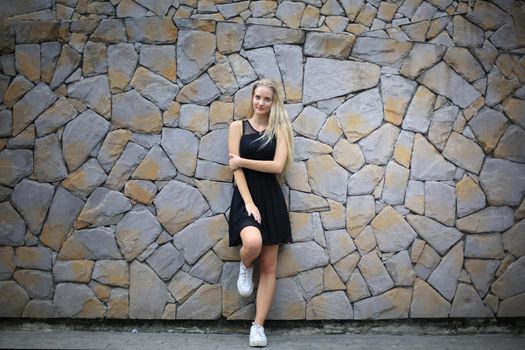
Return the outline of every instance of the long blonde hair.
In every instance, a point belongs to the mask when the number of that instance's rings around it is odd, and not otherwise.
[[[271,141],[277,134],[277,130],[282,130],[284,133],[288,151],[285,168],[294,161],[294,145],[292,129],[288,114],[283,104],[282,99],[277,88],[277,86],[273,80],[269,79],[262,79],[255,82],[252,88],[251,99],[249,106],[249,119],[253,117],[254,112],[252,100],[257,87],[264,86],[270,88],[273,92],[272,104],[270,111],[268,124],[261,138],[265,140],[264,146]]]

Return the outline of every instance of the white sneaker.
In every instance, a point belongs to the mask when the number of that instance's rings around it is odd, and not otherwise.
[[[254,322],[253,322],[250,330],[249,345],[252,347],[265,347],[267,344],[267,339],[264,332],[264,327],[259,325]]]
[[[241,260],[240,264],[239,277],[238,275],[237,285],[238,291],[241,296],[246,297],[250,296],[252,293],[254,288],[252,279],[253,273],[253,266],[250,268],[246,268]]]

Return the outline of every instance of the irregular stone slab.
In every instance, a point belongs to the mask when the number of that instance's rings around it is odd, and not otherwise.
[[[511,264],[503,274],[492,284],[491,288],[491,292],[497,296],[501,299],[506,299],[515,296],[524,292],[525,290],[525,284],[523,280],[523,275],[525,272],[525,256],[523,256]]]
[[[105,307],[97,298],[93,293],[89,287],[83,284],[67,283],[61,283],[56,286],[53,300],[54,306],[54,317],[73,318],[102,318],[105,314]]]
[[[61,152],[59,140],[55,134],[36,139],[35,143],[34,160],[34,175],[37,180],[43,182],[50,182],[59,181],[67,177],[68,173]]]
[[[7,143],[7,148],[34,148],[35,138],[35,129],[33,124],[29,126],[19,134],[15,137],[10,139]]]
[[[162,316],[168,296],[168,289],[165,283],[148,266],[137,261],[133,261],[130,266],[129,306],[129,317],[132,319],[157,319]]]
[[[198,179],[205,179],[209,180],[227,182],[232,182],[233,178],[232,174],[228,167],[228,166],[218,164],[210,161],[198,160],[197,165],[195,172],[195,177]]]
[[[427,281],[431,285],[444,297],[450,302],[454,297],[454,294],[456,290],[457,282],[463,263],[463,242],[459,242],[444,256],[439,264],[431,274]]]
[[[407,186],[409,175],[409,170],[406,168],[397,164],[396,162],[390,161],[387,166],[385,176],[385,181],[382,193],[382,198],[385,203],[390,205],[394,205],[403,204],[405,197],[405,191]]]
[[[469,122],[469,126],[475,135],[478,142],[482,147],[486,153],[491,152],[496,146],[500,138],[503,134],[507,125],[507,120],[501,112],[491,109],[487,107],[483,107]]]
[[[123,90],[128,86],[138,61],[138,55],[136,52],[133,44],[122,43],[115,45],[110,45],[107,50],[108,72],[108,79],[110,88],[113,89]]]
[[[87,260],[74,260],[70,261],[56,261],[53,267],[53,278],[55,282],[73,282],[88,283],[91,279],[92,272],[95,265],[95,262]]]
[[[281,72],[286,97],[285,99],[288,103],[297,102],[301,102],[303,94],[303,56],[301,46],[285,45],[275,45],[274,48],[275,56]]]
[[[410,315],[414,318],[439,318],[448,317],[452,305],[446,300],[428,284],[424,281],[418,278],[414,282],[414,291],[410,308]]]
[[[461,167],[471,172],[478,174],[481,169],[485,155],[482,149],[477,144],[458,133],[454,132],[450,135],[443,151],[443,155],[452,162]]]
[[[246,55],[255,71],[259,77],[271,79],[277,83],[277,88],[280,96],[284,97],[285,96],[282,82],[281,77],[281,73],[278,66],[274,51],[270,48],[261,48],[253,50],[246,51]]]
[[[323,155],[309,159],[307,163],[307,168],[309,183],[314,193],[343,203],[346,199],[348,175],[347,171],[338,165],[332,157],[328,155]],[[337,181],[326,181],[327,178],[332,179],[337,179]]]
[[[120,191],[135,169],[147,153],[146,149],[134,143],[129,142],[110,172],[106,180],[106,187],[113,190]]]
[[[107,172],[109,172],[131,138],[132,136],[132,132],[128,130],[122,129],[118,129],[109,132],[106,136],[97,155],[97,158],[100,163],[99,167],[100,165]]]
[[[362,168],[350,177],[348,184],[348,195],[356,195],[371,194],[374,190],[378,184],[383,178],[384,174],[384,168],[371,164],[367,164]]]
[[[160,145],[154,145],[132,174],[132,179],[159,180],[171,180],[176,174],[176,169]]]
[[[397,75],[389,74],[381,75],[381,91],[383,100],[384,120],[398,126],[402,123],[405,112],[414,93],[417,84],[414,82]]]
[[[409,106],[405,117],[402,124],[403,129],[417,132],[426,133],[429,127],[434,103],[437,97],[432,92],[423,86],[420,86],[417,90]]]
[[[525,298],[525,294],[521,294],[516,296],[508,298],[502,301],[499,306],[497,313],[497,317],[521,317],[525,313],[524,304]]]
[[[347,139],[352,142],[357,141],[366,136],[381,125],[383,118],[383,109],[381,105],[381,101],[378,88],[375,88],[361,93],[343,103],[336,111],[336,116],[340,126],[344,132]]]
[[[304,42],[305,35],[303,31],[294,29],[274,27],[273,26],[255,25],[251,25],[247,29],[243,45],[245,49],[250,49],[272,45],[281,44],[300,44]]]
[[[450,317],[469,317],[486,318],[494,316],[493,312],[486,306],[483,303],[479,295],[471,285],[460,283],[457,289],[452,306],[450,313]]]
[[[98,187],[90,196],[87,201],[75,224],[75,228],[83,228],[90,225],[95,226],[101,226],[115,224],[119,222],[123,214],[131,209],[131,202],[122,193],[101,187]]]
[[[220,53],[225,54],[229,54],[240,51],[242,46],[243,39],[246,31],[246,26],[240,23],[218,22],[216,30],[217,42],[217,49]]]
[[[36,235],[40,234],[40,232],[52,199],[54,191],[54,187],[52,185],[44,183],[40,183],[27,179],[23,179],[14,189],[11,196],[11,202],[13,205],[20,213],[25,220],[32,233]]]
[[[87,106],[102,115],[108,118],[111,112],[111,103],[110,98],[109,85],[107,77],[103,75],[84,79],[68,86],[68,94],[69,96],[85,102]]]
[[[24,245],[25,241],[26,229],[26,225],[22,217],[18,213],[11,205],[9,202],[0,203],[0,244],[4,245],[15,246],[19,246]]]
[[[353,316],[353,311],[350,303],[344,292],[340,291],[336,291],[334,292],[330,292],[324,293],[313,298],[308,302],[306,312],[306,319],[309,320],[342,319],[351,319]]]
[[[501,232],[511,227],[514,222],[512,215],[512,210],[508,207],[489,207],[470,215],[456,221],[456,226],[461,230],[470,233],[499,232]]]
[[[5,149],[0,154],[0,184],[13,187],[22,179],[32,174],[33,170],[33,153],[29,150],[17,150]]]
[[[103,74],[107,73],[107,48],[105,43],[100,43],[96,42],[88,41],[84,48],[83,57],[82,72],[84,77],[91,77],[96,75]]]
[[[131,90],[122,94],[114,95],[112,98],[112,104],[113,108],[112,115],[112,119],[115,126],[120,127],[127,128],[135,132],[144,133],[159,133],[162,127],[162,118],[159,108],[154,104],[143,97],[136,90]]]
[[[355,36],[351,34],[340,34],[309,32],[306,36],[306,40],[304,46],[304,51],[306,55],[316,57],[334,58],[345,59],[349,56],[351,50],[355,40]]]
[[[348,170],[355,173],[365,164],[364,156],[359,146],[359,145],[351,143],[345,138],[341,138],[334,147],[333,152],[333,156],[336,162]]]
[[[494,279],[494,274],[500,264],[500,262],[496,260],[474,259],[465,259],[465,269],[472,281],[477,291],[481,297],[485,297]],[[456,291],[457,296],[458,291]]]
[[[57,97],[46,84],[40,83],[23,96],[13,107],[12,135],[14,136],[18,134],[26,128],[30,124],[44,111],[56,101]]]
[[[131,81],[130,85],[138,91],[142,95],[153,102],[162,110],[167,110],[170,104],[174,99],[179,90],[178,86],[167,79],[140,66],[135,72]]]
[[[0,123],[1,121],[0,130],[0,136],[7,137],[11,136],[12,124],[12,114],[10,110],[2,110],[4,111],[0,111]],[[0,94],[2,93],[0,89]]]
[[[292,278],[279,278],[276,283],[276,291],[272,305],[268,315],[267,319],[296,320],[301,319],[305,319],[306,303],[303,298],[299,289]]]
[[[51,204],[47,219],[43,227],[40,237],[41,242],[57,251],[59,250],[67,234],[68,234],[81,210],[84,205],[83,201],[60,186],[59,186],[56,191]]]
[[[513,121],[518,124],[525,129],[525,101],[519,99],[513,98],[508,98],[503,101],[502,105],[506,115]]]
[[[12,108],[17,101],[21,98],[29,91],[34,87],[34,84],[29,81],[22,75],[17,75],[9,84],[9,78],[2,76],[2,89],[0,89],[0,92],[3,92],[3,102],[7,107]],[[11,130],[11,126],[9,129],[9,137]]]
[[[370,291],[369,293],[368,287],[364,279],[358,269],[354,269],[346,285],[346,292],[348,297],[351,302],[354,302],[362,299],[371,296]]]
[[[50,84],[56,67],[57,60],[61,50],[62,45],[58,42],[45,42],[41,44],[41,80],[47,84]]]
[[[172,243],[168,243],[161,246],[153,252],[153,254],[148,257],[147,262],[155,271],[162,280],[169,280],[184,264],[184,259],[182,255],[175,248]]]
[[[466,108],[474,101],[482,95],[479,92],[460,76],[456,73],[445,63],[441,62],[422,74],[417,80],[431,90],[452,100],[452,102],[462,108]]]
[[[377,85],[379,80],[380,70],[378,65],[360,62],[346,61],[322,58],[308,58],[305,66],[303,98],[303,103],[306,104],[348,94],[357,91],[371,88]],[[378,94],[378,90],[375,89],[370,92],[364,92],[364,96],[354,101],[354,108],[357,103],[364,103],[358,113],[370,112],[370,119],[373,115],[371,110],[382,107],[377,105],[377,101],[366,93]],[[349,105],[346,110],[350,110]],[[372,120],[376,120],[377,116]]]
[[[394,282],[395,286],[407,286],[411,287],[416,279],[416,275],[414,270],[407,250],[398,253],[391,258],[385,261],[385,266]]]
[[[189,272],[192,275],[205,281],[209,283],[217,283],[221,275],[223,267],[223,262],[219,259],[215,253],[210,250],[193,266]]]
[[[459,74],[465,79],[470,82],[473,82],[485,76],[485,72],[481,66],[470,52],[466,48],[454,47],[449,47],[445,55],[444,54],[443,60],[455,70]]]
[[[255,72],[248,61],[244,58],[238,54],[233,54],[228,56],[228,60],[232,69],[234,72],[239,88],[243,87],[250,83],[258,78],[257,74]]]
[[[347,201],[346,210],[346,227],[348,231],[353,238],[357,237],[370,221],[374,218],[375,214],[375,206],[374,197],[370,195],[366,196],[354,196],[348,197]]]
[[[35,120],[35,127],[38,138],[55,131],[77,116],[78,113],[71,103],[65,98],[61,97],[56,101],[54,105],[49,108],[43,113]]]
[[[208,133],[209,108],[207,107],[190,104],[185,104],[181,106],[179,116],[179,127],[202,135]]]
[[[385,319],[408,318],[408,314],[412,297],[412,292],[406,288],[395,288],[380,295],[364,299],[354,303],[354,319]]]
[[[525,146],[523,141],[525,136],[525,131],[517,125],[510,125],[505,132],[494,151],[494,157],[504,158],[516,162],[525,163]]]
[[[483,234],[467,235],[465,243],[465,256],[475,258],[500,259],[504,257],[503,245],[502,242],[501,235],[497,233],[487,233]]]
[[[478,185],[471,177],[466,176],[456,184],[457,208],[457,216],[462,217],[477,211],[485,207],[486,203],[486,199],[485,195]]]
[[[394,147],[400,131],[397,127],[389,123],[385,123],[385,124],[360,141],[359,145],[363,153],[367,163],[379,165],[386,164],[391,157],[394,150]]]
[[[145,67],[169,80],[175,82],[177,77],[176,64],[176,47],[173,45],[142,45],[140,52],[140,64]]]
[[[485,100],[486,105],[492,107],[504,100],[506,97],[511,95],[514,91],[520,87],[519,82],[512,80],[508,80],[504,78],[504,77],[497,73],[492,73],[488,75],[487,90]]]
[[[167,14],[168,10],[172,4],[172,1],[168,0],[155,1],[153,0],[137,0],[136,2],[160,16],[164,16]]]
[[[360,253],[360,254],[364,255],[368,253],[376,247],[377,245],[373,232],[370,226],[367,226],[355,239],[355,243]]]
[[[440,150],[443,150],[453,128],[458,116],[459,109],[455,106],[448,106],[441,108],[434,112],[428,133],[428,139],[434,146]]]
[[[129,42],[140,42],[148,44],[169,44],[177,42],[177,36],[178,32],[176,27],[171,18],[167,17],[151,16],[152,17],[129,18],[125,18],[125,24]]]
[[[0,314],[2,317],[15,318],[21,317],[22,314],[29,300],[29,297],[26,291],[18,284],[14,281],[0,281],[0,293],[2,294],[3,298],[0,299]]]
[[[16,249],[16,263],[17,267],[41,270],[50,271],[52,267],[52,263],[53,259],[52,252],[49,248],[43,247],[20,247]]]
[[[204,72],[208,68],[213,64],[215,58],[214,54],[216,47],[216,36],[210,33],[202,31],[194,31],[182,30],[177,41],[177,76],[185,83],[189,83]]]
[[[402,64],[402,60],[406,57],[412,48],[412,44],[409,42],[401,42],[391,39],[368,37],[358,37],[353,46],[351,55],[369,62],[375,63],[384,66],[389,66],[397,68],[400,68]]]
[[[375,236],[378,246],[382,252],[397,252],[408,248],[409,245],[413,242],[417,235],[410,225],[406,222],[402,216],[390,206],[386,206],[371,222],[371,226]]]
[[[339,126],[335,115],[331,115],[333,116],[328,117],[326,122],[321,129],[318,138],[320,141],[325,143],[331,146],[334,146],[336,142],[340,139],[343,134],[342,130]],[[335,100],[338,100],[337,105],[344,100],[341,98],[336,98],[336,99],[328,100],[326,103],[326,109],[323,104],[317,105],[322,108],[323,108],[327,111],[331,111],[337,106],[333,106],[330,104],[335,104]]]
[[[79,66],[81,61],[81,55],[75,50],[68,45],[63,45],[56,66],[51,83],[50,85],[51,89],[55,89],[61,85]]]
[[[220,285],[203,285],[183,304],[177,308],[177,319],[219,319],[221,315],[221,300],[222,298]]]
[[[250,4],[249,1],[243,1],[241,2],[234,3],[228,4],[219,4],[216,6],[217,8],[224,17],[225,19],[229,19],[237,16],[241,13],[247,10],[248,10]]]
[[[438,265],[440,261],[440,257],[433,248],[429,245],[423,243],[424,245],[423,249],[415,266],[415,271],[418,277],[422,279],[426,280],[428,277],[434,270]]]
[[[411,178],[419,180],[453,180],[456,169],[454,165],[446,161],[432,145],[420,134],[416,134],[414,144],[414,148],[411,165],[412,169]]]
[[[193,81],[181,89],[176,97],[176,101],[182,103],[191,103],[204,106],[209,104],[213,101],[220,96],[220,91],[214,83],[208,74],[203,74],[198,78]]]
[[[333,265],[333,266],[341,280],[346,283],[349,279],[353,271],[359,269],[356,269],[357,265],[361,258],[360,253],[356,251],[343,258]]]
[[[99,143],[109,130],[110,126],[109,122],[99,115],[91,110],[87,110],[66,125],[62,138],[62,151],[67,165],[70,171],[78,169],[88,158],[91,152]]]
[[[292,276],[300,272],[312,269],[318,267],[325,266],[328,262],[329,258],[324,249],[314,242],[310,241],[311,242],[301,242],[283,246],[279,253],[279,261],[284,262],[278,265],[277,270],[277,278]]]
[[[194,222],[179,232],[175,235],[173,243],[178,250],[183,254],[184,258],[188,263],[193,264],[207,251],[225,235],[228,229],[226,221],[223,215],[217,215],[215,216],[206,218],[202,218]]]
[[[28,302],[21,317],[28,318],[46,318],[48,319],[53,317],[53,304],[52,300],[39,300],[33,299]]]
[[[406,208],[418,214],[423,215],[424,213],[424,205],[425,201],[424,196],[424,183],[419,181],[409,180],[406,190],[405,200],[404,204]]]
[[[520,222],[515,225],[507,231],[502,235],[504,249],[508,251],[515,256],[521,256],[525,255],[525,240],[523,239],[525,235],[525,220],[521,220]]]
[[[332,148],[326,144],[322,143],[302,137],[294,137],[294,147],[296,151],[294,155],[294,160],[297,161],[305,160],[313,157],[317,155],[332,153]]]
[[[525,165],[515,163],[505,160],[499,159],[487,158],[480,174],[480,180],[481,186],[487,197],[489,204],[494,206],[507,205],[515,206],[520,204],[521,199],[525,193],[525,184],[524,177]]]
[[[200,144],[199,151],[198,155],[200,159],[203,159],[226,165],[228,164],[229,159],[226,149],[227,151],[228,129],[219,129],[211,132],[202,137]]]
[[[394,287],[394,283],[392,280],[385,267],[379,258],[376,252],[372,252],[361,258],[358,265],[359,269],[369,288],[372,294],[373,295],[377,295],[382,293]]]
[[[95,265],[92,278],[97,281],[103,284],[111,286],[124,287],[129,287],[129,274],[128,263],[123,260],[97,260]]]
[[[131,261],[141,254],[150,244],[154,242],[162,231],[162,227],[151,212],[145,208],[139,208],[129,211],[116,226],[116,236],[119,247],[127,261]]]
[[[301,112],[294,120],[292,124],[293,130],[299,134],[312,139],[316,139],[319,132],[325,123],[328,116],[327,114],[316,108],[310,106],[306,106]]]
[[[13,273],[16,267],[15,255],[13,247],[9,246],[2,246],[0,249],[0,280],[7,280],[11,279]]]
[[[326,241],[328,250],[328,254],[330,259],[330,263],[335,263],[345,256],[357,249],[348,233],[344,230],[337,230],[335,231],[329,231],[325,233]]]
[[[155,196],[157,192],[157,186],[153,183],[148,181],[138,180],[128,180],[125,185],[124,192],[125,196],[130,198],[138,202],[143,204],[148,205],[152,204]]]
[[[89,159],[85,164],[72,173],[62,182],[62,186],[74,194],[83,198],[87,198],[93,190],[103,183],[104,183],[107,177],[106,174],[96,159]]]
[[[109,43],[119,43],[127,41],[126,32],[122,19],[104,18],[100,23],[95,30],[91,36],[91,40],[97,41],[101,41]]]
[[[489,2],[481,1],[477,1],[474,5],[473,11],[469,12],[466,16],[468,20],[477,25],[481,27],[485,30],[494,30],[498,29],[501,25],[505,23],[506,18],[508,15],[497,6]]]
[[[470,22],[461,16],[454,16],[453,20],[453,24],[454,32],[453,37],[454,43],[458,46],[472,47],[476,47],[481,46],[484,40],[484,34],[483,30]]]
[[[196,136],[192,132],[181,129],[164,128],[162,134],[161,145],[179,172],[183,173],[184,175],[191,176],[195,175],[195,170],[197,159],[197,155],[199,148],[199,142]]]
[[[190,275],[182,270],[179,270],[172,279],[169,284],[168,288],[170,292],[176,300],[180,303],[184,303],[191,294],[201,286],[204,282]],[[238,263],[234,263],[236,269],[238,273],[239,266]],[[240,299],[240,296],[236,289],[236,285],[237,277],[235,277],[235,289]]]
[[[434,45],[421,43],[415,43],[410,53],[404,62],[399,73],[411,79],[414,79],[427,69],[435,65],[441,58],[445,52],[446,47],[438,45]]]
[[[64,242],[59,252],[57,259],[60,260],[81,260],[86,259],[90,260],[107,259],[122,259],[122,256],[117,246],[115,238],[115,229],[108,227],[98,227],[98,228],[74,231]]]
[[[208,73],[215,83],[221,92],[226,95],[233,95],[239,88],[235,78],[234,72],[231,67],[229,62],[226,57],[222,57],[221,59],[217,60],[216,64],[209,69],[208,68]]]
[[[444,255],[449,249],[451,247],[459,241],[464,236],[456,228],[445,226],[427,217],[409,214],[406,218],[408,222],[422,238],[436,250],[440,255]]]
[[[197,187],[206,199],[209,204],[211,209],[213,213],[225,213],[229,208],[231,204],[231,197],[233,194],[233,187],[231,184],[227,183],[205,180],[203,181],[197,181]]]
[[[129,301],[129,293],[127,289],[119,288],[112,288],[110,296],[108,303],[107,315],[106,317],[110,319],[128,319]]]
[[[300,191],[290,190],[290,211],[305,212],[312,212],[329,210],[329,206],[327,200],[323,197],[308,193],[305,193]]]
[[[40,58],[40,45],[36,44],[20,44],[15,46],[15,65],[18,71],[25,76],[28,80],[33,81],[39,80],[41,75]]]
[[[455,188],[441,182],[427,181],[425,184],[425,215],[442,223],[449,226],[453,226],[455,218],[456,208],[456,199]]]
[[[282,21],[287,27],[296,29],[299,28],[305,7],[305,3],[300,3],[288,1],[283,1],[278,7],[275,13],[276,17]]]

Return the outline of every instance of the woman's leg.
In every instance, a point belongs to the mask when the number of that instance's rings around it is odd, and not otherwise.
[[[258,325],[263,326],[269,311],[271,307],[275,291],[276,281],[277,257],[279,245],[274,245],[272,246],[263,246],[260,253],[258,264],[260,274],[256,300],[256,314],[255,321]]]
[[[260,231],[256,227],[252,226],[248,226],[241,230],[240,234],[242,242],[242,245],[240,251],[240,255],[242,263],[248,268],[250,268],[255,260],[259,255],[261,251],[262,245],[262,237]]]

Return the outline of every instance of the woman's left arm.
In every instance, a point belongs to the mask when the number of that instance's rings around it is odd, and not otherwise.
[[[239,168],[246,168],[261,172],[279,174],[283,172],[288,155],[288,147],[285,134],[282,130],[279,130],[277,136],[276,149],[274,159],[270,161],[264,161],[248,159],[231,154],[229,164],[232,171]]]

